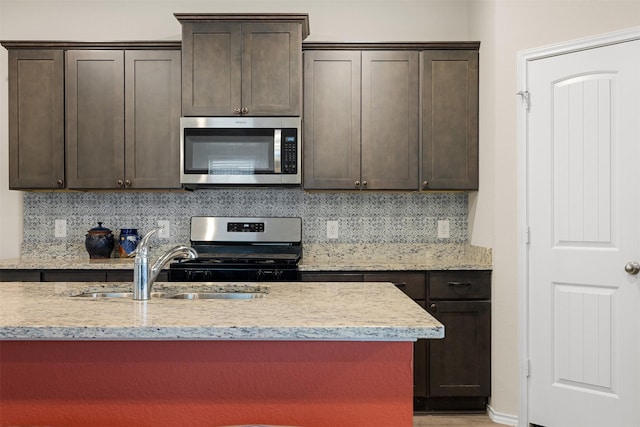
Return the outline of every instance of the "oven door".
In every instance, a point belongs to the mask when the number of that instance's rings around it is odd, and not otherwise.
[[[300,118],[199,118],[187,117],[181,119],[181,183],[188,184],[301,184],[299,138]]]

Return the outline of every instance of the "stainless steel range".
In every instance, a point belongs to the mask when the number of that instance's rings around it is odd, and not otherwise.
[[[170,264],[169,281],[294,281],[299,280],[298,264],[302,257],[302,225],[301,218],[293,217],[280,218],[274,217],[257,218],[251,217],[191,217],[190,245],[198,254],[198,258],[175,261]]]

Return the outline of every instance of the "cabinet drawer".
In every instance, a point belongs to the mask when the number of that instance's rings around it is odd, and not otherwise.
[[[364,281],[379,282],[392,282],[401,290],[410,297],[415,300],[420,300],[425,299],[426,295],[425,279],[425,275],[421,273],[389,272],[383,273],[364,273]]]
[[[445,272],[429,272],[429,295],[430,299],[491,299],[491,271],[447,271]]]
[[[24,270],[2,270],[0,273],[0,282],[22,281],[25,282],[27,281],[32,282],[40,282],[41,278],[40,271]]]
[[[104,271],[82,270],[51,270],[42,272],[42,282],[102,282],[106,280],[106,274]]]
[[[361,282],[363,279],[363,275],[360,273],[352,273],[330,272],[301,272],[301,281],[306,282]]]
[[[106,282],[133,282],[133,270],[113,270],[111,271],[106,271]]]

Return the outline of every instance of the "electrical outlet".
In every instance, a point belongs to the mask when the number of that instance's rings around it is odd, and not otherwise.
[[[167,220],[158,220],[158,226],[163,227],[158,233],[158,237],[168,239],[170,236],[170,222]]]
[[[449,220],[438,220],[437,223],[437,237],[440,238],[449,238],[450,234],[449,229]]]
[[[67,236],[67,223],[66,219],[63,219],[59,220],[55,220],[54,225],[55,223],[55,227],[54,233],[55,237],[58,237],[63,238]]]
[[[338,221],[327,221],[327,238],[330,239],[338,239],[339,235],[339,230]]]

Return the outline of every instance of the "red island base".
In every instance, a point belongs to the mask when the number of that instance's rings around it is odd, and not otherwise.
[[[412,370],[413,342],[229,341],[1,341],[0,346],[0,425],[5,426],[205,426],[210,427],[241,424],[267,424],[312,427],[412,427]]]

